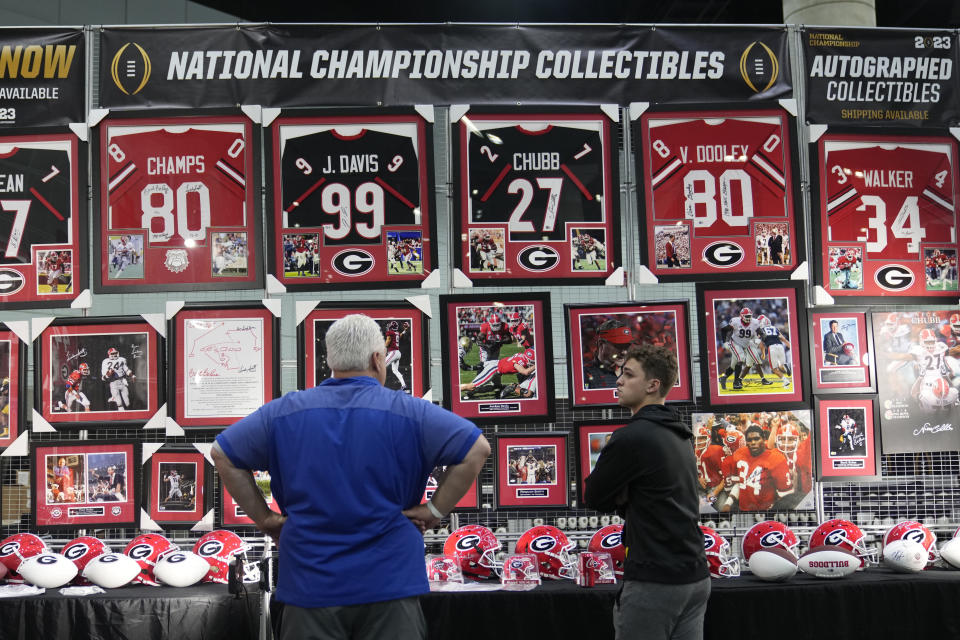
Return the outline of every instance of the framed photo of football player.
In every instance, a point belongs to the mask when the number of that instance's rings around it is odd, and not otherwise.
[[[689,318],[687,301],[657,302],[596,305],[564,305],[569,360],[568,375],[571,403],[573,407],[617,405],[616,381],[627,349],[632,345],[651,344],[669,347],[676,353],[678,362],[678,379],[667,397],[668,402],[692,401],[693,397],[688,332]]]
[[[479,423],[509,423],[552,420],[554,415],[553,364],[549,293],[529,293],[525,294],[477,295],[440,295],[441,316],[440,320],[444,370],[444,406],[457,414]],[[456,366],[453,361],[455,353],[457,357]]]
[[[86,212],[87,172],[87,146],[72,131],[38,130],[9,131],[0,136],[0,189],[4,196],[0,206],[0,306],[7,309],[67,307],[86,288],[87,216]]]
[[[771,410],[766,411],[698,413],[691,414],[699,480],[700,513],[718,513],[814,509],[815,497],[813,490],[813,436],[810,410]]]
[[[545,284],[572,285],[603,283],[621,264],[617,162],[618,124],[599,108],[508,109],[491,107],[468,107],[451,115],[457,211],[454,220],[454,265],[474,282],[525,286],[532,277]]]
[[[58,530],[82,528],[119,528],[137,526],[139,513],[139,479],[135,471],[139,464],[140,444],[128,441],[48,441],[31,443],[31,487],[32,501],[31,524],[35,529]]]
[[[218,504],[220,527],[255,527],[254,522],[235,501],[221,481],[219,485]],[[252,471],[254,479],[256,485],[261,492],[269,508],[278,513],[282,512],[272,493],[270,475],[268,471]]]
[[[809,396],[805,374],[804,348],[807,344],[803,281],[789,281],[766,287],[761,283],[733,283],[697,284],[697,293],[699,316],[701,378],[703,399],[713,408],[749,408],[764,405],[780,408],[798,408],[807,406]]]
[[[12,444],[18,437],[23,423],[23,412],[25,408],[27,360],[27,345],[6,324],[0,323],[0,448],[4,448]]]
[[[636,149],[636,165],[642,189],[638,189],[641,238],[641,261],[660,281],[742,280],[747,273],[752,280],[785,279],[804,259],[799,167],[797,161],[796,118],[785,109],[771,105],[736,104],[700,106],[652,105],[638,115],[631,111]]]
[[[95,202],[94,251],[100,256],[93,274],[96,293],[249,289],[263,288],[259,126],[238,109],[181,115],[175,112],[112,111],[94,127]]]
[[[172,445],[168,444],[154,452],[143,462],[144,509],[153,521],[165,528],[190,528],[196,525],[210,509],[213,503],[211,490],[213,469],[203,454],[192,445]]]
[[[187,304],[168,317],[169,355],[168,380],[171,391],[169,415],[182,427],[225,427],[248,415],[264,404],[279,396],[279,317],[275,315],[273,309],[256,302],[239,302],[234,304],[204,303]]]
[[[880,479],[880,447],[877,439],[879,418],[879,408],[876,396],[845,396],[815,397],[815,408],[817,419],[818,446],[817,465],[817,479],[822,482],[875,481]]]
[[[151,323],[143,316],[119,317],[73,317],[56,319],[35,337],[34,404],[39,415],[54,428],[104,428],[124,424],[145,423],[157,413],[164,402],[163,371],[164,340]]]
[[[412,304],[403,301],[387,302],[348,302],[321,303],[304,318],[298,327],[298,361],[303,364],[298,371],[298,385],[300,389],[312,388],[332,376],[332,372],[327,362],[325,338],[327,330],[337,320],[351,314],[361,313],[374,319],[380,327],[385,340],[387,374],[384,386],[421,398],[429,389],[429,352],[428,317]]]
[[[585,481],[593,470],[603,448],[614,432],[626,424],[626,420],[575,422],[577,485],[581,502],[584,493]]]
[[[822,394],[872,392],[876,390],[875,373],[873,367],[873,337],[867,326],[866,313],[861,310],[831,307],[829,311],[809,310],[810,328],[810,349],[812,364],[811,384],[815,393]]]
[[[896,311],[874,309],[870,315],[874,342],[880,412],[879,422],[882,434],[883,454],[953,450],[960,449],[960,432],[956,427],[960,422],[960,360],[960,314],[954,309]]]
[[[479,509],[481,505],[479,487],[479,481],[475,479],[466,493],[456,504],[454,509],[462,511]],[[433,495],[439,487],[440,482],[437,476],[445,471],[446,467],[433,470],[439,474],[436,476],[432,472],[428,478],[426,487],[420,504],[425,503],[431,499]]]
[[[958,295],[957,256],[957,140],[946,132],[931,134],[884,129],[882,134],[829,127],[811,146],[812,175],[817,239],[815,272],[817,283],[835,298],[877,303],[926,302],[931,298],[957,299]]]
[[[496,509],[519,509],[548,507],[565,508],[569,505],[566,446],[568,433],[564,432],[551,432],[547,433],[497,434],[495,438],[495,494]]]
[[[272,215],[269,227],[269,272],[290,290],[327,290],[337,288],[419,287],[437,266],[436,221],[433,194],[432,136],[430,123],[414,109],[317,109],[311,110],[285,110],[268,125],[267,156],[271,174],[267,199]]]

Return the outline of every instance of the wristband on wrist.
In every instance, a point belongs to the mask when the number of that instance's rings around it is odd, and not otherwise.
[[[441,519],[446,516],[432,503],[432,500],[429,500],[425,503],[428,509],[435,518]]]

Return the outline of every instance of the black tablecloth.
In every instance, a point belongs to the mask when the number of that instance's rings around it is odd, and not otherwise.
[[[258,590],[248,588],[248,595],[237,598],[229,593],[225,584],[204,584],[187,588],[155,587],[139,585],[110,590],[103,594],[76,597],[61,595],[58,590],[47,590],[43,595],[14,598],[0,598],[0,638],[7,640],[243,640],[258,638],[260,607]]]

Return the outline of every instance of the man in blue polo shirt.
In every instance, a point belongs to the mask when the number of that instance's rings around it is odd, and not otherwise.
[[[421,531],[436,525],[468,490],[491,451],[479,429],[470,422],[428,402],[383,387],[386,374],[384,338],[377,323],[365,315],[350,315],[335,322],[326,333],[326,354],[333,376],[312,389],[290,393],[264,406],[218,435],[211,454],[225,487],[261,530],[278,541],[279,571],[276,598],[284,604],[280,640],[312,638],[426,638],[425,625],[417,596],[428,591]],[[272,492],[284,515],[270,511],[253,480],[251,470],[270,470]],[[419,505],[429,473],[437,466],[449,467],[431,501]]]

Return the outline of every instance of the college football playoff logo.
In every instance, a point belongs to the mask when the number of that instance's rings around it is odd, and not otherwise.
[[[140,92],[148,83],[151,73],[152,66],[150,58],[146,51],[138,44],[134,42],[128,42],[119,49],[112,59],[110,69],[111,77],[115,85],[126,95],[134,95]]]
[[[774,86],[779,74],[779,61],[773,50],[763,42],[755,41],[749,44],[742,53],[740,60],[740,74],[746,85],[755,93],[762,93]]]

